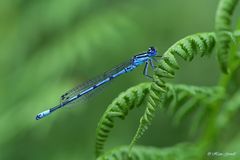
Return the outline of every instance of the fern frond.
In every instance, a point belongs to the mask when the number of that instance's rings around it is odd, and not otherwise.
[[[160,148],[141,146],[136,146],[132,151],[131,157],[130,155],[129,157],[128,150],[128,146],[125,146],[119,147],[107,152],[98,158],[97,160],[170,160],[168,159],[175,160],[187,160],[200,159],[202,155],[200,148],[196,145],[185,143],[181,144],[179,144],[172,147],[166,148]]]
[[[96,155],[99,156],[103,151],[104,145],[109,134],[114,126],[114,119],[118,118],[123,119],[127,116],[128,112],[135,107],[136,107],[140,106],[145,98],[149,91],[150,83],[143,83],[136,86],[130,88],[126,91],[122,93],[110,104],[100,120],[96,131]]]
[[[168,89],[168,92],[166,97],[162,105],[168,107],[167,109],[170,114],[174,115],[174,119],[176,123],[179,123],[188,113],[192,113],[191,109],[192,110],[196,110],[199,108],[197,107],[202,107],[211,106],[211,104],[222,98],[224,95],[224,89],[221,87],[204,87],[185,85],[173,85],[168,83],[166,85]]]
[[[163,54],[162,59],[157,65],[154,73],[153,80],[152,84],[150,89],[145,112],[143,116],[141,117],[139,126],[135,135],[130,145],[130,149],[142,135],[151,123],[153,117],[156,109],[162,103],[165,98],[168,89],[163,78],[174,78],[175,70],[179,68],[179,66],[175,58],[176,55],[178,55],[187,61],[191,61],[195,55],[199,54],[202,56],[210,53],[215,45],[215,33],[198,33],[200,34],[195,34],[184,38],[177,42],[172,46]]]
[[[228,35],[231,34],[232,34],[231,23],[232,20],[231,20],[233,12],[238,2],[238,0],[221,0],[218,6],[217,12],[216,13],[215,26],[217,41],[217,50],[218,58],[221,68],[224,73],[227,73],[228,59],[228,53],[230,48],[231,36]]]
[[[222,87],[216,86],[218,87],[209,87],[185,85],[179,85],[165,84],[167,85],[168,91],[167,95],[164,101],[161,105],[166,107],[167,112],[172,116],[175,123],[176,124],[180,124],[181,120],[187,117],[191,114],[191,123],[189,133],[190,135],[194,135],[198,129],[202,126],[203,126],[205,120],[204,117],[209,114],[209,111],[212,110],[215,105],[215,103],[222,99],[225,95],[225,89]]]

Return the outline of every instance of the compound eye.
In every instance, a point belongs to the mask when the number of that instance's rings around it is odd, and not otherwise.
[[[149,47],[148,51],[150,52],[154,52],[155,50],[155,48],[153,47]]]

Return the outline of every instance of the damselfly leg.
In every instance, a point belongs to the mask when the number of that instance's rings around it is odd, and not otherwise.
[[[153,79],[153,77],[148,74],[148,70],[149,62],[153,71],[155,67],[153,62],[152,59],[149,59],[145,64],[145,66],[143,72],[144,76],[146,76],[148,78]]]

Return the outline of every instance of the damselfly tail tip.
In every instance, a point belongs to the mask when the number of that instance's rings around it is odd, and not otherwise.
[[[44,111],[40,113],[36,116],[36,120],[37,120],[41,119],[45,117],[51,113],[50,110],[45,110],[47,111]]]

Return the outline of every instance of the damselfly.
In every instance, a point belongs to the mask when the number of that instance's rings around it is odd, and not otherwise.
[[[155,57],[159,57],[155,48],[154,47],[150,47],[147,52],[142,53],[134,56],[127,62],[123,63],[100,76],[83,84],[72,89],[61,96],[61,103],[58,105],[54,107],[40,113],[36,116],[36,120],[38,120],[42,118],[47,116],[53,112],[79,99],[85,95],[87,95],[91,93],[96,89],[108,82],[121,75],[125,73],[129,72],[133,70],[137,67],[145,63],[145,65],[143,73],[144,75],[151,78],[152,77],[148,75],[148,69],[149,63],[154,70],[154,67],[153,60],[156,61]]]

